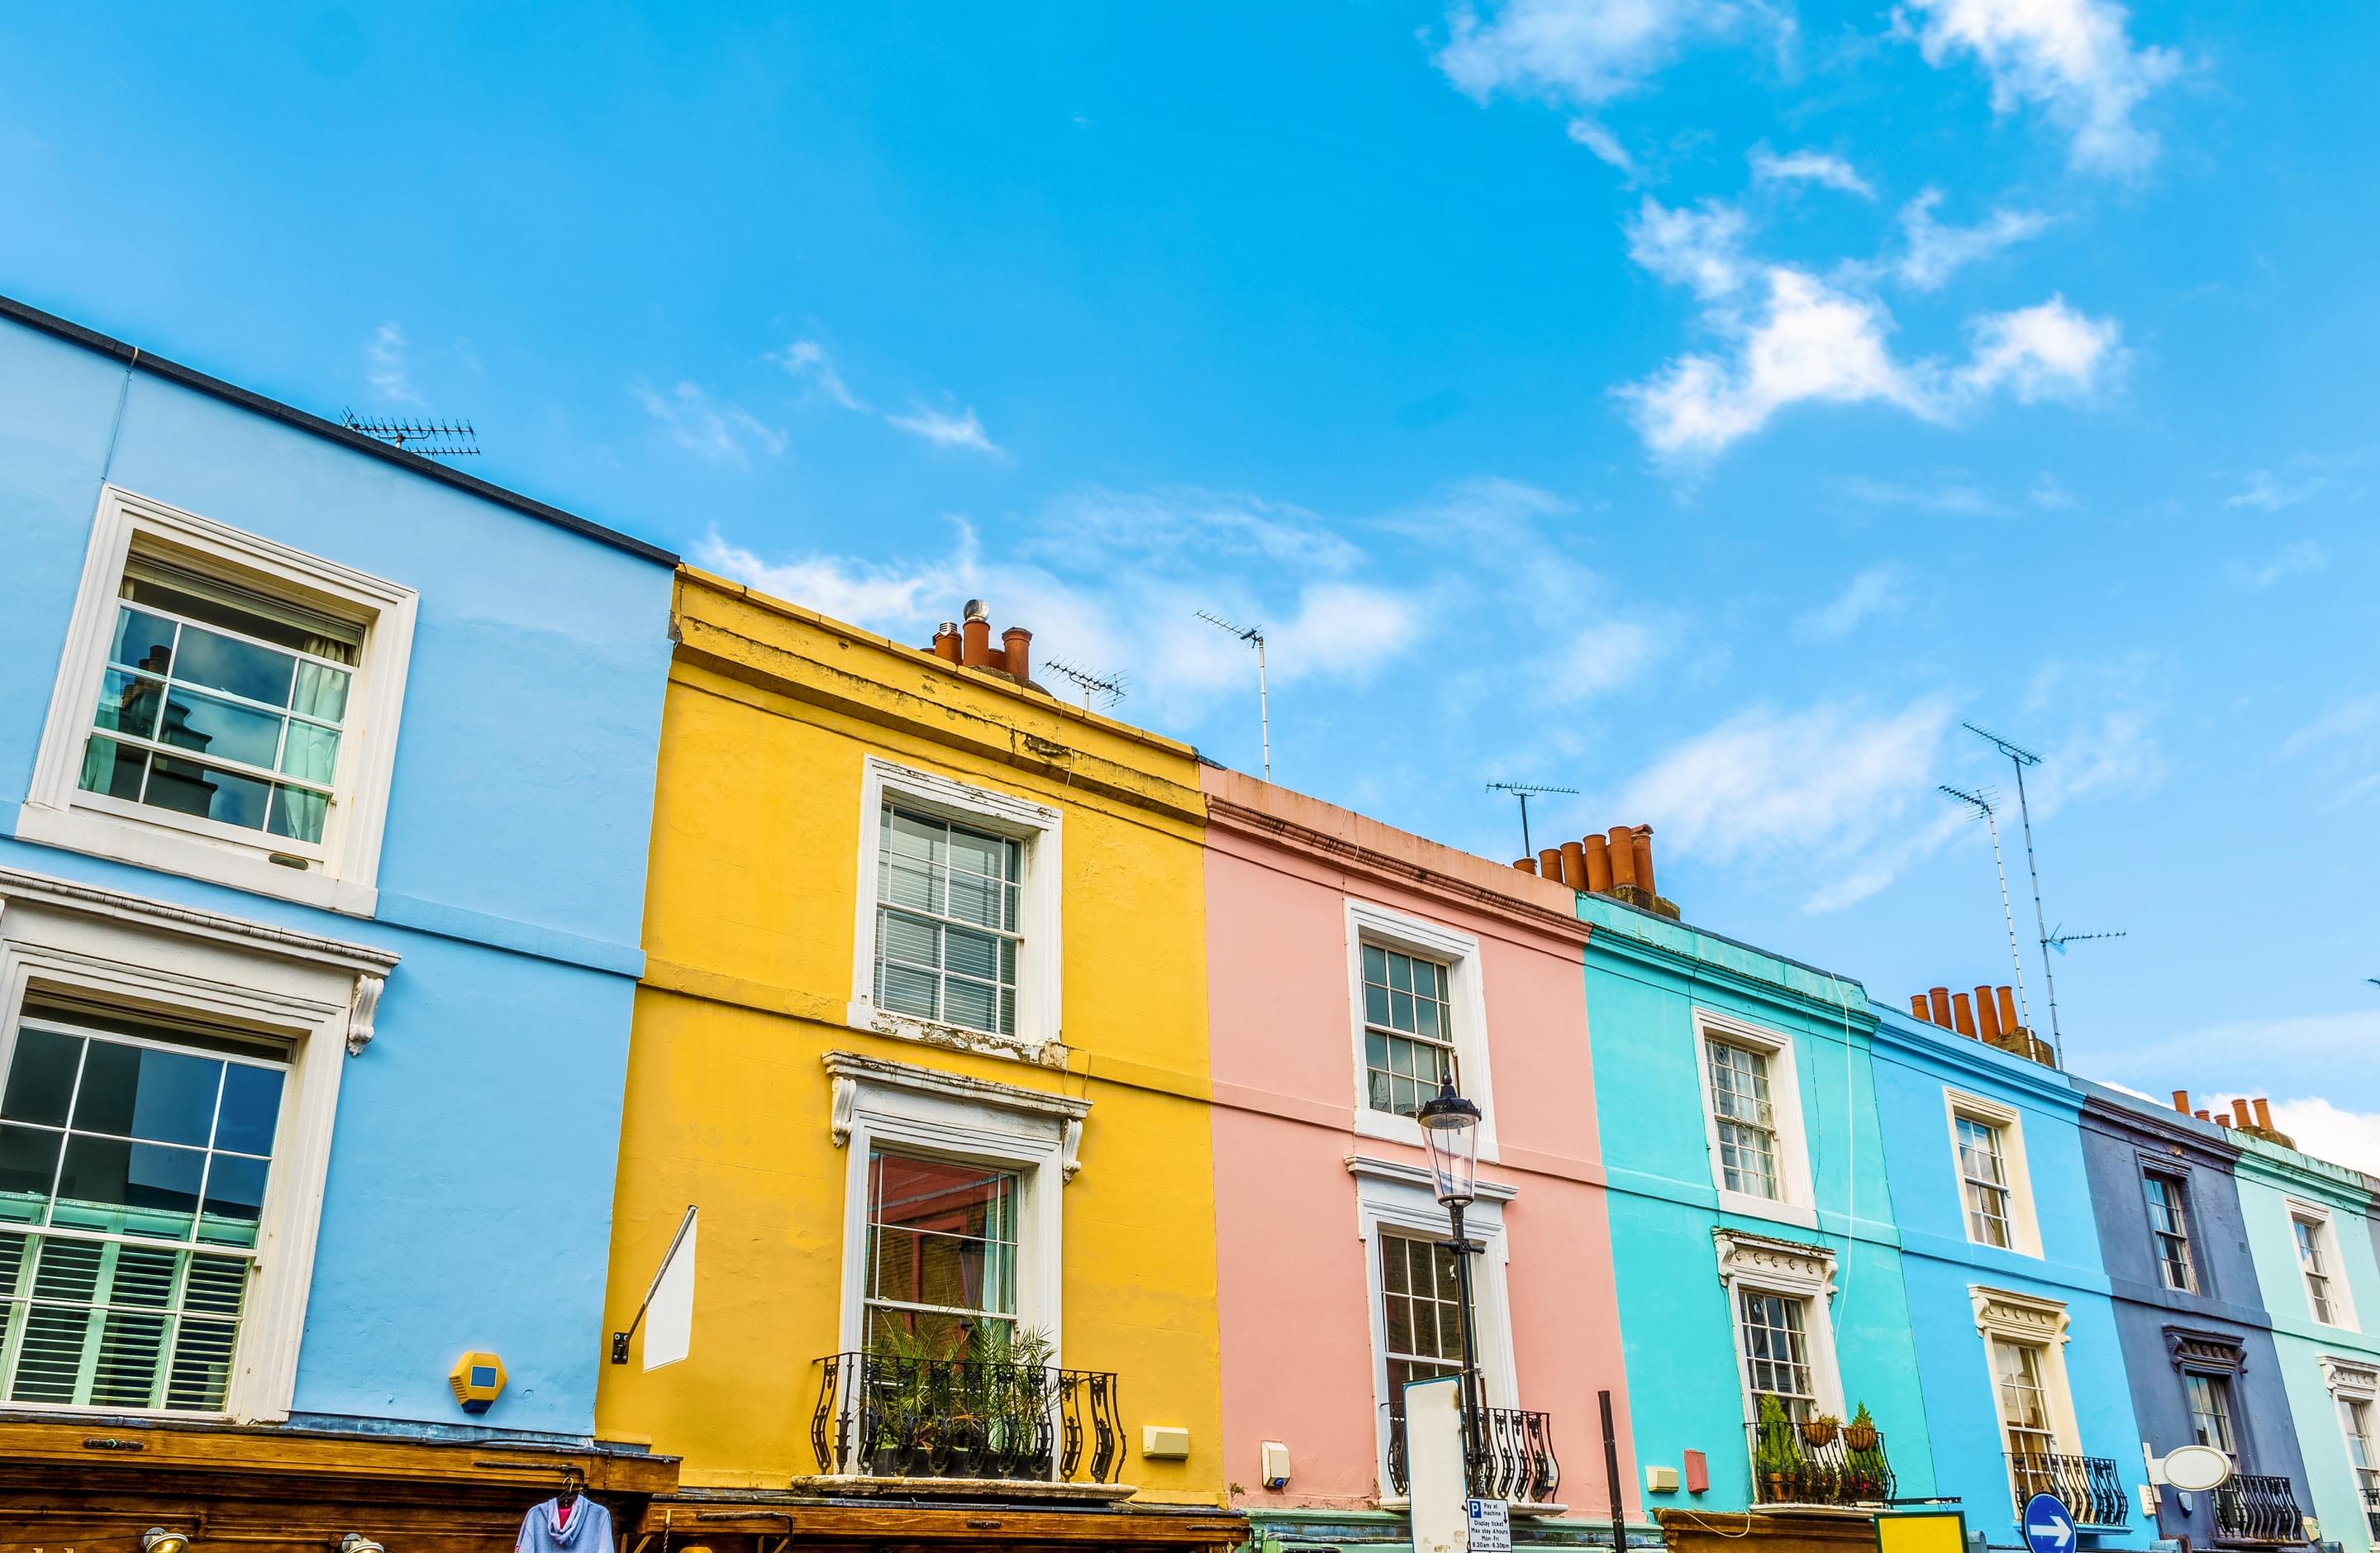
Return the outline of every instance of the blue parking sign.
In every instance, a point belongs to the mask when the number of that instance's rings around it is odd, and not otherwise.
[[[2023,1510],[2022,1529],[2032,1553],[2074,1553],[2076,1530],[2072,1518],[2062,1502],[2049,1494],[2036,1494],[2028,1500]]]

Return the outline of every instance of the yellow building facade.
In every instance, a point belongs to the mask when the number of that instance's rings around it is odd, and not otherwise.
[[[980,618],[926,650],[902,645],[687,568],[675,588],[645,928],[648,963],[633,1025],[606,1309],[612,1330],[628,1329],[689,1204],[698,1208],[687,1356],[648,1370],[659,1328],[639,1328],[625,1363],[605,1366],[597,1430],[682,1459],[678,1487],[643,1523],[716,1548],[858,1541],[964,1526],[985,1541],[1221,1546],[1236,1539],[1221,1457],[1200,790],[1194,750],[1056,699],[1030,683],[1027,634],[1012,629],[996,648]],[[1000,1511],[934,1510],[938,1496]]]

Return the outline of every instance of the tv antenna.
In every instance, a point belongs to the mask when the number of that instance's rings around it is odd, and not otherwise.
[[[1242,629],[1231,622],[1206,611],[1197,611],[1196,617],[1255,647],[1259,680],[1260,725],[1264,780],[1270,781],[1269,760],[1269,702],[1266,680],[1266,638],[1261,625]]]
[[[2052,1049],[2062,1063],[2062,1034],[2059,1025],[2053,975],[2049,960],[2050,935],[2046,926],[2031,831],[2024,779],[2025,769],[2040,764],[2043,757],[1973,722],[1962,721],[1962,727],[1993,746],[2001,754],[2010,758],[2014,768],[2027,855],[2028,869],[2036,908],[2036,925],[2040,939],[2043,971],[2052,1020]]]
[[[1535,853],[1531,843],[1528,823],[1527,804],[1530,796],[1545,795],[1575,795],[1579,790],[1571,787],[1535,783],[1497,782],[1486,784],[1486,790],[1491,792],[1502,791],[1512,795],[1519,800],[1521,819],[1524,834],[1524,855],[1534,858]]]
[[[342,426],[404,451],[429,457],[475,456],[480,455],[474,428],[468,422],[412,422],[358,418],[351,409],[343,412]]]
[[[2061,926],[2052,930],[2045,941],[2062,954],[2066,952],[2066,946],[2072,942],[2114,940],[2128,937],[2128,933],[2122,930],[2084,933],[2066,933]]]
[[[1046,661],[1046,667],[1074,682],[1081,690],[1085,710],[1092,710],[1094,698],[1098,698],[1100,708],[1111,708],[1123,698],[1128,688],[1126,675],[1120,673],[1102,675],[1060,660],[1052,659]]]
[[[1937,791],[1968,807],[1986,821],[1990,835],[2016,977],[2016,989],[2021,1022],[2029,1029],[2030,1020],[2022,981],[2022,961],[2006,880],[2005,868],[1998,838],[1994,795],[1988,788],[1977,793],[1945,784],[1937,784]]]

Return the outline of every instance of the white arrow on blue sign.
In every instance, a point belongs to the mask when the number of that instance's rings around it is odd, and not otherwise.
[[[2023,1529],[2031,1553],[2073,1553],[2076,1530],[2072,1517],[2059,1499],[2047,1494],[2038,1494],[2028,1499],[2023,1511]]]

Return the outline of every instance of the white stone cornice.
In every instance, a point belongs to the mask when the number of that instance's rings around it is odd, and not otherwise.
[[[1969,1291],[1978,1330],[1988,1336],[1996,1335],[2039,1343],[2070,1341],[2068,1309],[2065,1304],[2019,1292],[1973,1284]]]
[[[1821,1300],[1832,1298],[1836,1264],[1835,1253],[1828,1246],[1794,1242],[1719,1227],[1712,1231],[1718,1257],[1718,1273],[1721,1283],[1731,1286],[1740,1278],[1761,1288]]]
[[[374,977],[384,977],[402,958],[395,952],[274,927],[228,916],[13,868],[0,867],[0,911],[12,901],[161,930]]]
[[[1063,1178],[1070,1181],[1080,1168],[1079,1154],[1083,1122],[1092,1106],[1088,1099],[939,1071],[933,1069],[838,1050],[826,1053],[822,1059],[831,1078],[830,1139],[836,1148],[848,1145],[862,1087],[874,1087],[929,1096],[1038,1118],[1062,1130],[1061,1163]]]

